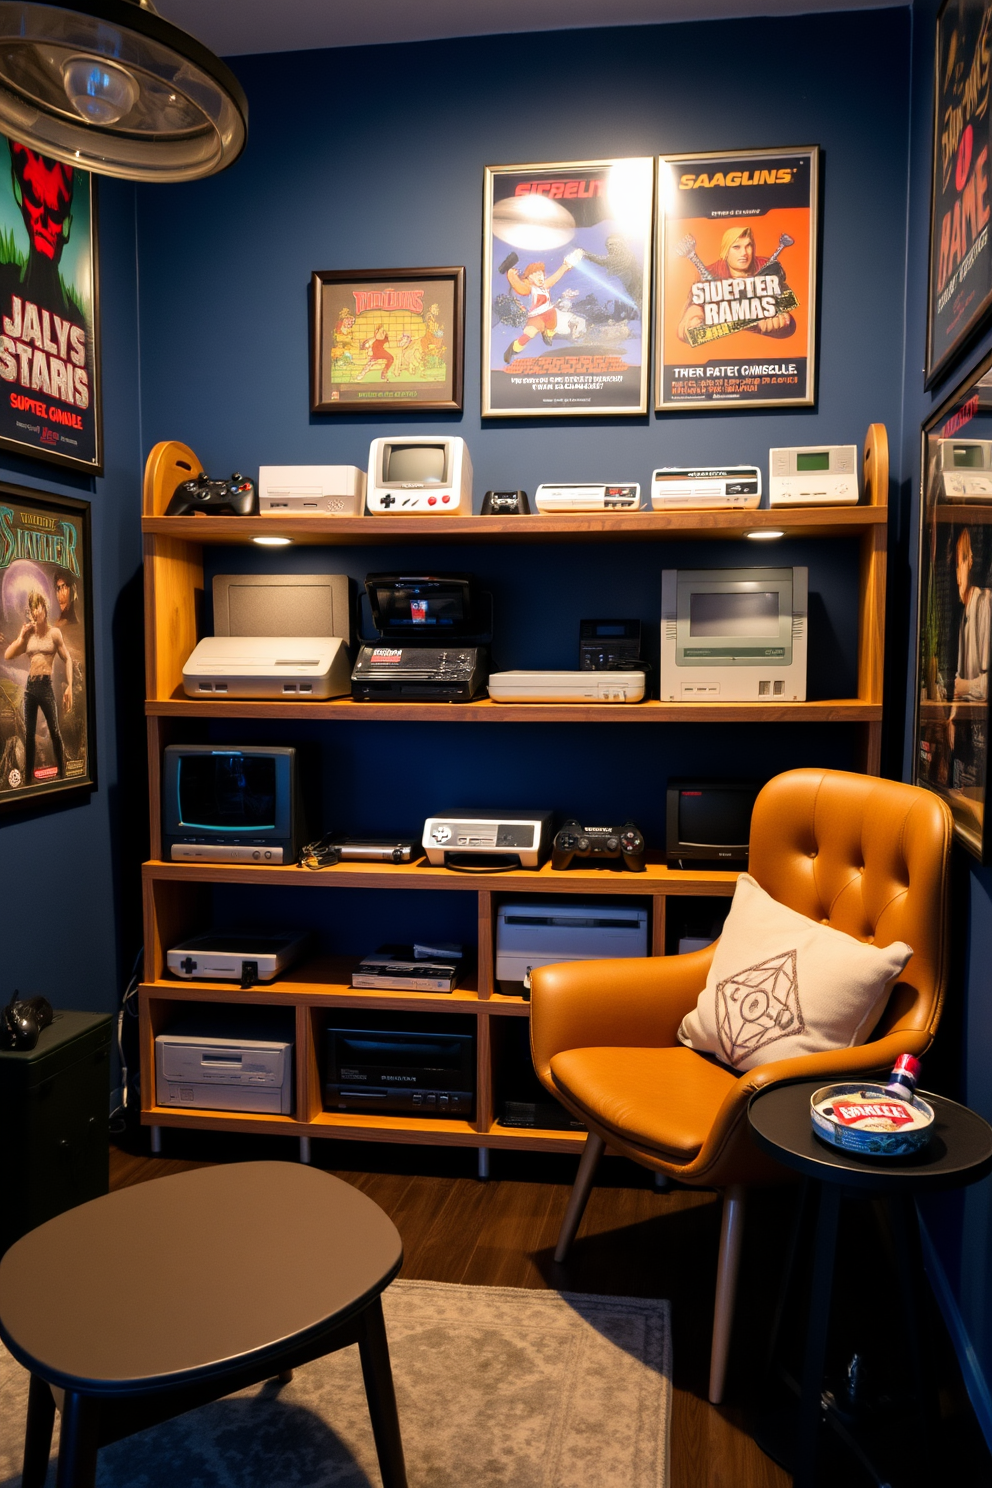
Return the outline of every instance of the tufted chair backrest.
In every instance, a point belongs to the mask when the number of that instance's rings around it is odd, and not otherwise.
[[[817,921],[881,947],[901,939],[913,947],[914,954],[894,989],[873,1036],[910,1029],[934,1031],[939,1020],[947,966],[947,889],[952,826],[949,809],[939,797],[920,788],[880,778],[823,769],[798,769],[775,777],[759,793],[751,820],[749,872],[774,899]]]

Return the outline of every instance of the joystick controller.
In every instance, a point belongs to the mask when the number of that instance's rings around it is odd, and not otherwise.
[[[174,492],[166,509],[166,515],[187,515],[192,514],[250,516],[257,512],[257,495],[255,483],[240,473],[235,473],[227,480],[212,480],[202,472],[196,478],[181,483]]]
[[[556,834],[553,842],[551,866],[553,870],[565,870],[575,859],[622,860],[625,869],[632,872],[644,872],[646,865],[644,837],[636,825],[628,821],[619,826],[583,826],[577,819],[569,819]]]

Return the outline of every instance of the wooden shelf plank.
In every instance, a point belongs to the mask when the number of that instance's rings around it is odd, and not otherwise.
[[[244,544],[259,536],[284,536],[312,545],[373,545],[409,542],[439,544],[478,540],[509,542],[698,539],[739,540],[750,530],[779,529],[794,538],[853,537],[888,520],[885,506],[856,506],[852,507],[727,511],[642,512],[512,517],[294,517],[143,517],[143,534],[209,544]]]
[[[233,981],[165,977],[141,983],[141,993],[153,1000],[184,1002],[209,1002],[280,1006],[286,1003],[316,1007],[327,1006],[384,1010],[420,1010],[428,1012],[475,1012],[489,1000],[478,997],[476,968],[466,973],[465,980],[449,994],[391,990],[358,989],[351,986],[350,973],[361,958],[357,956],[318,956],[295,967],[274,982],[243,990]]]
[[[612,724],[731,723],[860,723],[881,721],[883,705],[855,698],[822,700],[798,703],[708,702],[668,703],[654,699],[638,704],[501,704],[485,698],[466,703],[407,702],[375,703],[339,699],[323,702],[293,702],[246,700],[208,701],[178,697],[147,700],[146,711],[150,716],[214,719],[252,719],[326,721],[368,721],[470,723],[608,723]]]
[[[556,873],[547,862],[540,869],[467,875],[427,864],[342,863],[314,872],[296,865],[148,862],[143,865],[143,876],[158,881],[348,888],[451,890],[476,894],[482,889],[502,893],[590,893],[632,896],[662,893],[668,895],[732,895],[738,873],[716,870],[711,872],[670,870],[662,863],[649,861],[643,874],[577,866]]]

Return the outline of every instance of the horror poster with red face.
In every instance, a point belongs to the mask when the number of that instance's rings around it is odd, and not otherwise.
[[[935,63],[935,103],[926,384],[928,388],[940,380],[986,322],[992,303],[992,246],[990,240],[992,114],[990,96],[992,53],[992,0],[945,0],[938,17]]]
[[[95,206],[90,175],[0,136],[0,447],[98,475],[102,469]]]

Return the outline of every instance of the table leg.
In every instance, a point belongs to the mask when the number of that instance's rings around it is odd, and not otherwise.
[[[54,1422],[55,1403],[48,1383],[33,1374],[30,1380],[22,1479],[22,1488],[43,1488],[48,1466]]]
[[[910,1195],[899,1200],[891,1199],[887,1206],[903,1307],[903,1324],[908,1351],[908,1360],[914,1380],[913,1390],[918,1408],[914,1430],[914,1453],[917,1463],[917,1482],[929,1482],[931,1470],[937,1468],[934,1453],[935,1432],[940,1418],[939,1403],[928,1356],[923,1346],[920,1287],[925,1275],[919,1235],[919,1224],[915,1201]]]
[[[95,1488],[98,1442],[98,1402],[81,1394],[66,1390],[64,1398],[61,1416],[60,1444],[55,1488]]]
[[[814,1488],[818,1442],[822,1411],[821,1400],[841,1194],[839,1186],[822,1182],[819,1186],[818,1216],[799,1421],[794,1488]]]
[[[376,1297],[362,1314],[363,1333],[359,1340],[360,1353],[368,1405],[384,1488],[408,1488],[404,1457],[380,1296]]]

